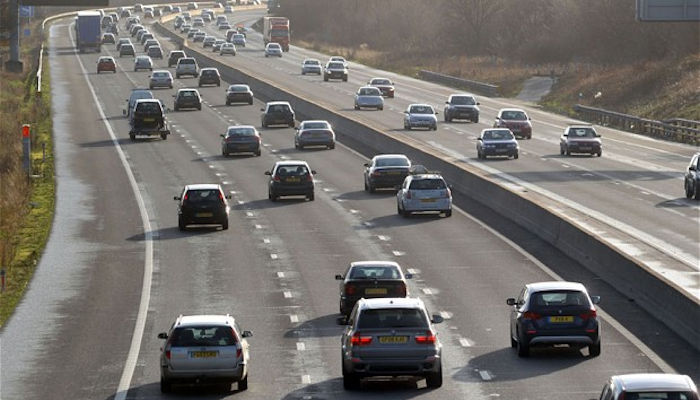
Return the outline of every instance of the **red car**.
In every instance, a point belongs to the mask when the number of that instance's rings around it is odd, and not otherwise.
[[[382,93],[382,96],[392,98],[394,98],[395,90],[394,84],[391,80],[384,78],[373,78],[368,82],[368,86],[378,87]]]
[[[97,64],[97,72],[98,74],[103,71],[111,71],[116,74],[116,63],[113,57],[107,56],[103,56],[98,59]]]
[[[531,139],[532,135],[532,126],[531,119],[524,110],[513,108],[505,108],[500,110],[493,126],[495,128],[508,128],[515,136],[527,139]]]

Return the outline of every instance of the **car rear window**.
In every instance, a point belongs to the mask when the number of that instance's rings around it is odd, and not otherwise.
[[[180,65],[181,64],[191,64],[191,65],[195,64],[195,60],[193,59],[186,59],[182,58],[178,61]]]
[[[372,266],[357,266],[352,268],[350,275],[350,279],[356,279],[360,280],[365,279],[400,279],[400,275],[398,269],[394,266],[386,266],[374,265]]]
[[[383,158],[377,159],[376,164],[377,167],[388,167],[392,166],[399,167],[408,167],[409,163],[407,159],[403,158],[397,158],[399,157],[395,158]]]
[[[427,106],[415,106],[411,107],[409,112],[413,114],[433,114],[434,112],[431,107]]]
[[[286,105],[273,105],[268,108],[268,112],[273,113],[284,113],[289,112],[289,107]]]
[[[414,190],[438,190],[446,188],[445,182],[441,179],[412,179],[409,189]]]
[[[192,91],[183,91],[179,93],[180,97],[196,97],[196,93]]]
[[[137,104],[136,111],[138,113],[156,113],[161,111],[159,103],[151,102],[141,102]]]
[[[381,94],[382,93],[378,90],[380,89],[372,88],[363,88],[362,90],[361,88],[359,95],[366,96],[380,96]]]
[[[524,112],[520,111],[504,111],[502,114],[502,119],[511,120],[526,120],[527,118],[526,114]]]
[[[329,127],[327,123],[321,122],[314,122],[310,123],[304,123],[303,128],[304,129],[329,129]]]
[[[285,166],[279,166],[276,172],[276,175],[281,176],[303,176],[308,174],[308,169],[303,165],[287,165]]]
[[[186,194],[185,199],[186,203],[191,204],[199,204],[216,202],[221,201],[221,194],[218,189],[209,189],[203,190],[188,190]]]
[[[229,91],[236,92],[246,92],[250,89],[246,86],[237,85],[233,85],[229,87]]]
[[[385,79],[374,79],[373,81],[372,79],[372,84],[379,85],[390,85],[390,81]]]
[[[255,130],[252,128],[232,128],[228,130],[227,135],[230,136],[255,136]]]
[[[171,347],[185,347],[208,346],[230,346],[235,345],[237,341],[232,329],[230,326],[195,326],[189,327],[178,328],[173,331],[170,340]]]
[[[583,292],[577,291],[548,291],[544,292],[539,292],[532,294],[530,302],[531,306],[536,308],[557,307],[587,307],[590,305],[587,297]]]
[[[661,391],[659,392],[624,392],[624,400],[694,400],[697,398],[689,392],[665,392]]]
[[[388,309],[368,309],[361,312],[358,321],[358,329],[372,329],[413,327],[420,328],[428,328],[428,321],[423,311],[415,308],[390,308]]]

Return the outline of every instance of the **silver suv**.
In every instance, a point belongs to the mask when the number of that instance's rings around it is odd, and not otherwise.
[[[178,59],[175,72],[176,78],[180,79],[179,78],[184,75],[191,75],[195,77],[195,78],[199,76],[198,69],[198,65],[196,59],[189,57],[184,57],[179,59]]]
[[[200,315],[184,316],[180,315],[171,327],[168,333],[159,333],[158,338],[166,340],[160,358],[161,378],[160,382],[161,392],[168,393],[172,391],[172,385],[179,383],[217,382],[230,383],[237,382],[238,390],[242,391],[247,389],[248,384],[249,358],[249,351],[248,344],[245,338],[253,336],[250,331],[242,331],[233,317],[228,315]]]
[[[442,384],[441,352],[442,346],[433,325],[442,322],[440,315],[433,315],[431,320],[422,300],[415,298],[376,298],[372,299],[359,299],[347,320],[347,326],[342,337],[342,364],[343,382],[345,390],[355,390],[360,388],[360,381],[362,377],[385,376],[420,376],[426,378],[426,383],[429,388],[439,388]]]
[[[612,376],[604,386],[599,400],[648,399],[698,400],[698,393],[697,388],[689,376],[685,375],[654,373],[640,373],[634,374]]]

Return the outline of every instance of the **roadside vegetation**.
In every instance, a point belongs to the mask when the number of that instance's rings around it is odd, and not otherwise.
[[[290,17],[293,42],[306,47],[342,55],[352,60],[412,76],[424,69],[498,85],[503,96],[516,96],[526,79],[534,75],[555,75],[557,79],[551,93],[540,103],[547,109],[570,114],[577,103],[655,119],[684,118],[700,120],[700,71],[698,67],[700,56],[700,23],[644,23],[635,21],[635,3],[631,1],[602,0],[443,0],[428,2],[421,0],[353,0],[337,3],[327,8],[325,0],[282,0],[276,15]],[[324,10],[323,19],[307,10]]]
[[[24,73],[16,74],[0,71],[0,194],[0,267],[5,269],[6,286],[0,297],[0,327],[4,325],[19,302],[34,272],[48,237],[54,214],[55,190],[51,113],[50,86],[47,62],[45,58],[41,97],[36,96],[36,82],[35,77],[41,37],[35,35],[22,42]],[[21,124],[31,124],[32,156],[32,178],[22,169]],[[38,26],[33,26],[31,31],[37,31]]]

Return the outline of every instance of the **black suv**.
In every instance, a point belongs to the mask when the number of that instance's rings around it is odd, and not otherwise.
[[[275,101],[266,103],[266,107],[260,110],[264,112],[261,117],[261,123],[263,128],[266,128],[270,125],[279,125],[283,124],[291,127],[295,127],[295,114],[290,104],[285,101]]]
[[[173,67],[171,66],[177,65],[178,60],[181,58],[185,58],[186,56],[185,51],[175,50],[174,51],[170,51],[168,58],[168,67]]]
[[[231,198],[231,195],[225,195],[223,190],[219,184],[192,184],[184,187],[181,196],[175,196],[173,199],[179,201],[178,208],[178,226],[181,231],[185,230],[187,226],[192,224],[221,225],[223,230],[228,229],[229,206],[227,200]]]
[[[164,115],[163,107],[159,99],[141,99],[136,101],[133,112],[130,115],[130,129],[129,136],[133,142],[137,136],[160,136],[162,140],[166,140],[170,133]]]
[[[175,99],[174,104],[174,110],[177,111],[184,108],[195,108],[201,111],[201,98],[198,91],[195,89],[179,89],[176,95],[174,95]]]
[[[473,95],[469,94],[454,94],[449,96],[443,113],[445,122],[450,122],[454,119],[463,119],[470,120],[474,123],[478,123],[480,110],[478,106],[480,103],[476,101]]]
[[[692,158],[687,168],[684,179],[685,194],[688,199],[694,198],[696,200],[700,200],[700,153],[696,153]]]
[[[200,71],[199,80],[198,84],[200,87],[206,84],[210,84],[218,86],[222,85],[221,84],[221,80],[220,75],[218,69],[214,68],[202,68]]]
[[[309,165],[304,161],[293,160],[289,161],[280,161],[276,163],[270,171],[265,171],[265,175],[269,175],[268,192],[268,198],[274,202],[281,196],[303,196],[310,201],[314,201],[314,181],[313,176],[317,172],[310,169]]]

